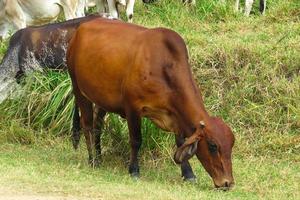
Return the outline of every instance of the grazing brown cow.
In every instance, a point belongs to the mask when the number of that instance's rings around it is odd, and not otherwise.
[[[67,53],[67,63],[73,86],[76,102],[81,112],[81,121],[85,136],[89,155],[90,164],[98,164],[101,152],[100,139],[100,130],[96,130],[95,121],[103,122],[103,118],[108,111],[119,114],[127,120],[129,130],[131,150],[129,173],[133,176],[139,176],[138,153],[141,143],[141,117],[147,117],[159,127],[167,131],[176,133],[178,149],[176,151],[174,158],[176,162],[181,164],[183,178],[193,178],[194,174],[188,162],[189,158],[196,154],[201,163],[212,178],[216,187],[229,188],[233,183],[231,153],[234,142],[234,136],[229,127],[220,118],[210,117],[204,107],[200,92],[192,76],[186,46],[183,40],[176,32],[163,28],[150,29],[135,25],[122,22],[118,20],[95,19],[80,25],[76,32],[72,37]],[[93,102],[99,107],[98,116],[93,115]],[[95,158],[93,150],[95,140]]]

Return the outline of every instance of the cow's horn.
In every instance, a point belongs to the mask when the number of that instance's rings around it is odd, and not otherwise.
[[[205,125],[204,121],[202,121],[202,119],[199,123],[202,129],[203,127],[204,129]]]

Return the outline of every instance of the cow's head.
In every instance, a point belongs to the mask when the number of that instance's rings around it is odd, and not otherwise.
[[[206,126],[204,122],[200,122],[198,127],[191,137],[187,138],[183,145],[178,148],[174,156],[175,162],[179,164],[189,159],[195,154],[207,172],[212,177],[214,184],[217,188],[228,189],[233,185],[234,181],[232,173],[232,165],[231,158],[232,148],[234,144],[234,136],[229,126],[224,123],[222,119],[218,118],[211,118],[210,122],[211,126]]]

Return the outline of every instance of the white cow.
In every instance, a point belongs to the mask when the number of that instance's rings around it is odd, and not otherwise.
[[[66,19],[72,19],[72,18],[84,16],[84,13],[78,13],[76,12],[79,0],[0,0],[0,37],[7,37],[9,29],[12,28],[17,30],[23,28],[24,28],[28,25],[39,25],[55,21],[61,12],[63,11]]]
[[[251,11],[254,0],[245,0],[245,10],[244,12],[245,16],[249,16],[250,15],[250,11]],[[260,0],[260,11],[263,15],[265,13],[266,7],[266,0]],[[240,0],[236,0],[235,9],[237,11],[239,11],[239,8]]]

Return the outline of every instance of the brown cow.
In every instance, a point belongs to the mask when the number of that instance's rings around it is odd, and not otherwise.
[[[183,40],[176,32],[163,28],[150,29],[135,25],[122,22],[118,20],[95,19],[80,25],[70,42],[67,54],[67,63],[72,81],[76,102],[81,112],[81,121],[85,136],[89,155],[89,163],[94,164],[99,164],[101,151],[100,140],[100,130],[97,131],[93,121],[103,122],[103,118],[108,111],[119,114],[126,119],[129,127],[131,151],[129,173],[133,176],[139,176],[138,153],[141,143],[141,117],[147,117],[159,127],[167,131],[176,133],[178,150],[177,148],[174,158],[177,163],[181,163],[182,176],[187,179],[195,177],[187,160],[195,154],[212,178],[216,187],[229,188],[233,183],[231,153],[234,142],[234,136],[229,128],[220,118],[210,117],[204,107],[200,92],[192,76],[186,46]],[[99,107],[98,115],[93,118],[93,102]],[[94,140],[96,153],[94,158],[93,148]]]

